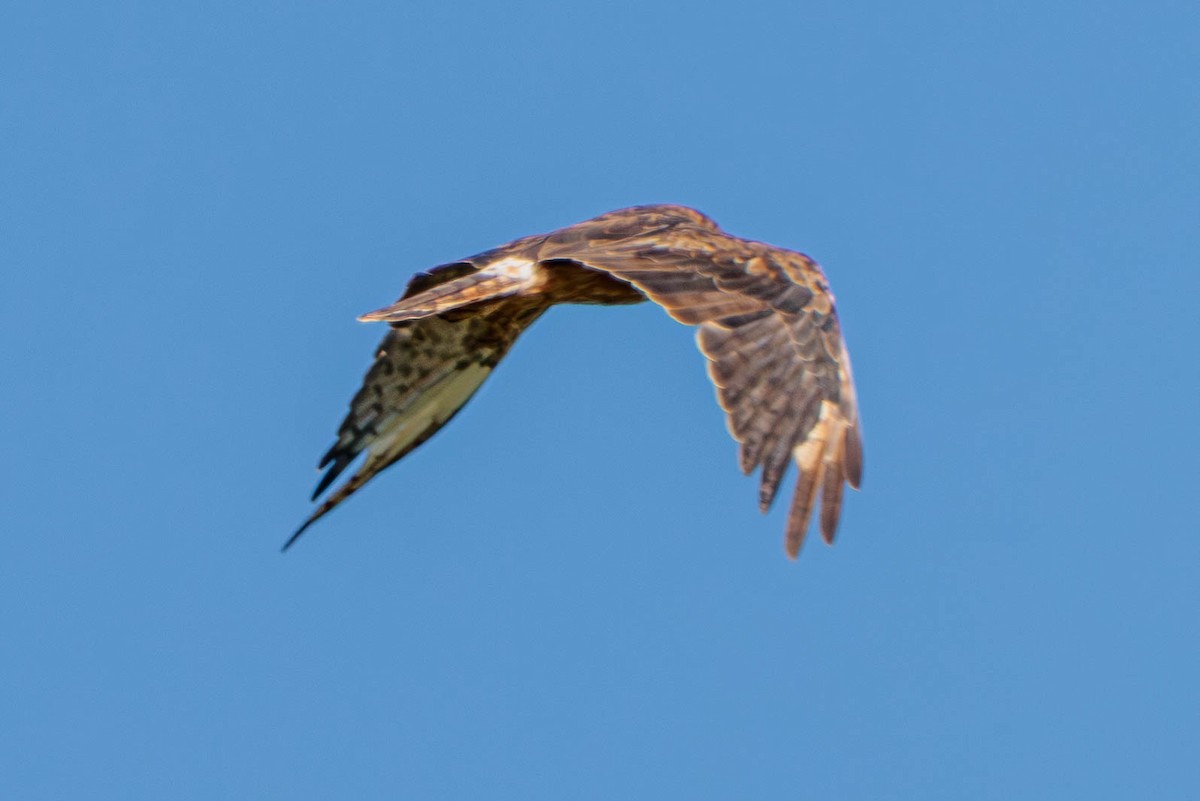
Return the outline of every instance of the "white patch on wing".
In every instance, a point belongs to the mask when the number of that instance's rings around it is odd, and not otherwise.
[[[793,455],[799,469],[805,473],[811,473],[816,470],[824,455],[830,431],[831,420],[837,412],[836,406],[828,400],[822,400],[818,420],[802,442],[795,446],[793,450]]]
[[[405,413],[393,417],[383,423],[384,430],[368,447],[368,462],[388,454],[400,452],[426,433],[431,426],[442,424],[461,408],[487,377],[492,369],[479,364],[472,364],[467,367],[456,371],[420,396]]]
[[[487,266],[483,271],[489,273],[500,275],[517,280],[526,281],[535,277],[535,271],[536,263],[530,259],[514,256],[508,256]]]

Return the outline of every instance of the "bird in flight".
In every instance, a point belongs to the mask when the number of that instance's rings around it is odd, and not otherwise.
[[[799,474],[786,527],[785,551],[795,559],[820,495],[820,534],[831,544],[840,516],[844,483],[859,487],[863,466],[860,423],[850,363],[827,280],[817,264],[801,253],[726,234],[708,217],[688,207],[663,204],[620,209],[547,234],[524,237],[502,246],[416,275],[398,302],[358,318],[391,325],[332,445],[317,467],[326,470],[312,495],[314,502],[364,450],[367,456],[349,479],[326,498],[283,546],[284,551],[309,527],[378,474],[428,440],[464,406],[524,330],[553,305],[567,303],[614,305],[654,301],[679,322],[697,327],[697,339],[731,433],[739,445],[739,465],[746,475],[761,466],[759,506],[767,512],[791,460]]]

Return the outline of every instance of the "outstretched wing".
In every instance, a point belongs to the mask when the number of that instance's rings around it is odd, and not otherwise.
[[[829,287],[818,265],[802,254],[725,234],[706,216],[681,206],[657,205],[620,210],[543,236],[529,237],[415,277],[401,301],[360,318],[390,322],[394,329],[385,339],[333,447],[320,464],[329,469],[313,496],[319,495],[365,450],[367,458],[347,483],[327,498],[284,547],[377,473],[423,443],[465,404],[522,331],[552,303],[630,303],[646,295],[683,323],[698,326],[698,341],[734,437],[740,444],[740,466],[748,473],[761,466],[760,508],[768,509],[791,460],[798,464],[799,477],[787,525],[786,550],[794,558],[800,549],[812,510],[821,497],[820,527],[824,540],[832,542],[840,514],[843,484],[860,485],[863,464],[860,427],[851,369]]]
[[[324,500],[283,546],[286,551],[307,528],[355,492],[379,472],[411,452],[444,426],[468,401],[522,332],[545,308],[521,303],[493,306],[468,316],[427,316],[395,323],[377,350],[376,357],[339,430],[337,440],[317,466],[327,470],[314,491],[313,500],[320,496],[364,450],[367,456],[349,480]],[[476,270],[468,263],[454,263],[417,276],[410,282],[405,298],[420,295],[438,286],[467,278]]]
[[[817,264],[802,254],[727,235],[705,216],[682,207],[656,206],[614,212],[549,235],[537,254],[542,260],[572,262],[631,283],[681,322],[698,326],[698,344],[709,361],[709,371],[733,436],[740,444],[739,463],[746,474],[761,466],[760,509],[769,509],[790,460],[798,463],[799,477],[787,525],[786,551],[796,557],[819,493],[821,497],[820,528],[825,541],[832,542],[840,514],[843,482],[859,486],[863,464],[859,419],[851,369],[828,283]]]

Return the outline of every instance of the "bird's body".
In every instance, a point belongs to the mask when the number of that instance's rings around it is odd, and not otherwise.
[[[818,266],[803,254],[724,234],[706,215],[682,206],[656,205],[619,210],[548,234],[522,238],[501,247],[418,274],[397,303],[359,318],[392,325],[333,444],[319,466],[328,470],[314,493],[315,500],[363,450],[367,457],[351,478],[324,501],[284,546],[379,472],[419,446],[458,412],[525,329],[552,305],[567,303],[614,305],[653,300],[680,322],[698,326],[698,338],[734,438],[741,444],[739,463],[746,474],[762,465],[760,508],[768,509],[788,464],[794,460],[801,471],[787,527],[786,552],[795,557],[820,492],[822,535],[832,542],[840,511],[843,482],[858,487],[862,469],[860,426],[849,360],[826,279]]]

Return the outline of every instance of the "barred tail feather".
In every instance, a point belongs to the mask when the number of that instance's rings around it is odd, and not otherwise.
[[[393,323],[430,317],[459,308],[537,290],[546,280],[545,272],[533,261],[511,257],[486,268],[405,297],[393,304],[360,316],[359,321],[370,322],[380,321]]]

